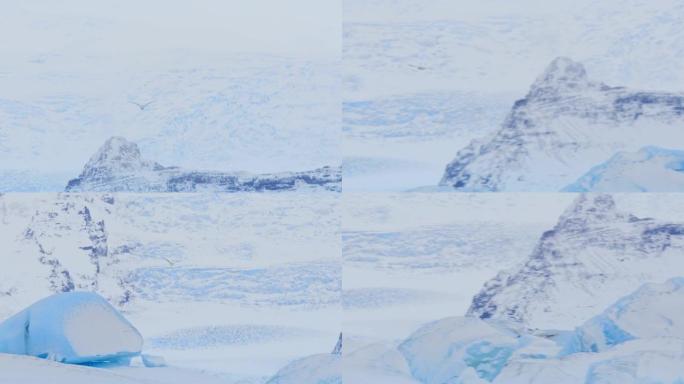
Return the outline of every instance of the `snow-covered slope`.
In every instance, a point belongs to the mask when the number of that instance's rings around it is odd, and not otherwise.
[[[517,100],[499,130],[486,140],[476,140],[458,152],[455,159],[447,166],[439,185],[450,186],[461,191],[558,191],[580,177],[588,169],[619,151],[635,151],[647,145],[684,148],[684,94],[657,92],[634,91],[621,87],[612,87],[589,79],[583,65],[562,56],[552,61],[541,76],[534,82],[525,98]]]
[[[649,146],[643,148],[636,152],[619,152],[605,162],[594,167],[579,179],[562,189],[566,192],[608,192],[612,191],[631,192],[671,192],[684,191],[684,151],[667,149]]]
[[[529,258],[521,267],[500,273],[486,284],[474,298],[468,312],[472,316],[510,320],[529,328],[554,329],[569,329],[591,317],[626,293],[634,290],[645,282],[656,282],[684,274],[684,225],[636,217],[617,208],[611,195],[580,195],[560,218],[554,228],[544,233]]]
[[[276,191],[302,189],[317,189],[333,191],[341,191],[341,172],[339,168],[325,167],[310,171],[255,175],[240,173],[231,173],[192,171],[187,171],[174,167],[165,167],[155,162],[144,160],[137,145],[121,137],[112,137],[89,159],[79,177],[70,181],[66,187],[66,192],[98,191],[103,192],[186,192],[205,191],[228,192],[261,191]]]
[[[45,384],[47,379],[50,384],[183,384],[191,383],[202,384],[231,384],[236,382],[205,372],[168,367],[159,367],[152,369],[139,366],[131,367],[119,367],[103,368],[64,364],[34,357],[5,354],[0,353],[0,384]]]

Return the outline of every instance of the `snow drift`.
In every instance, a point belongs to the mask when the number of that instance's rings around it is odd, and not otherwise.
[[[37,302],[0,324],[0,353],[28,355],[66,363],[81,364],[108,363],[128,363],[131,357],[139,355],[143,344],[142,335],[121,314],[99,295],[89,292],[70,292],[53,295]]]

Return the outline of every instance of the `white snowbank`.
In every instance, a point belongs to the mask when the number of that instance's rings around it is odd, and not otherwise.
[[[53,295],[37,302],[0,324],[0,353],[28,355],[66,363],[84,364],[104,362],[117,363],[125,363],[133,356],[140,354],[143,342],[142,336],[125,318],[104,299],[97,294],[89,292],[70,292]]]

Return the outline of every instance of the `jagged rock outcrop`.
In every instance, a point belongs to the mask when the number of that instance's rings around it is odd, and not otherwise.
[[[47,268],[45,273],[48,291],[53,293],[79,291],[90,291],[99,292],[113,303],[124,305],[131,299],[131,291],[122,277],[114,270],[120,261],[118,255],[109,251],[108,236],[105,219],[108,214],[106,207],[114,204],[114,197],[107,195],[94,196],[72,195],[62,195],[49,209],[37,209],[32,216],[29,225],[23,232],[25,241],[33,244],[37,260],[36,268]]]
[[[486,284],[473,300],[467,315],[509,321],[530,329],[570,329],[592,317],[627,293],[633,291],[646,282],[658,282],[684,274],[684,224],[661,222],[648,218],[640,218],[628,213],[618,210],[612,196],[587,194],[579,197],[563,214],[554,228],[544,233],[530,256],[521,267],[500,273]]]
[[[561,56],[553,61],[531,87],[525,98],[516,101],[500,129],[487,139],[474,141],[459,151],[454,160],[447,165],[440,184],[461,191],[558,191],[576,180],[591,168],[620,151],[635,151],[645,146],[652,145],[674,148],[684,147],[684,94],[634,91],[621,87],[613,87],[589,80],[583,65]]]
[[[309,171],[266,174],[257,174],[184,170],[177,167],[166,167],[154,162],[143,159],[137,145],[120,137],[112,137],[96,152],[86,164],[78,178],[70,180],[65,189],[68,192],[96,191],[101,192],[191,192],[204,191],[227,192],[255,192],[318,189],[332,191],[341,191],[341,169],[331,167],[324,167]]]

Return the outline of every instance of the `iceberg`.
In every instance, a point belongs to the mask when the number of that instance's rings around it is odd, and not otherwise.
[[[408,363],[412,376],[424,383],[429,384],[446,383],[467,373],[470,375],[474,372],[481,380],[492,381],[506,364],[515,350],[523,346],[527,340],[512,331],[474,317],[450,317],[426,325],[415,332],[398,347]]]
[[[143,342],[143,338],[136,328],[103,298],[96,293],[88,292],[69,292],[52,295],[33,304],[0,324],[0,353],[34,356],[64,363],[81,364],[99,364],[104,363],[127,364],[131,358],[140,354]]]
[[[575,330],[574,335],[569,338],[561,354],[567,354],[581,352],[600,352],[617,345],[633,339],[661,338],[684,339],[684,312],[681,308],[681,304],[684,300],[684,277],[672,278],[661,284],[653,283],[645,284],[633,293],[622,298],[599,315],[589,320]]]
[[[608,160],[594,167],[576,181],[564,188],[562,192],[598,192],[609,191],[632,192],[676,192],[684,190],[684,151],[667,149],[651,146],[647,146],[636,152],[619,152]]]

